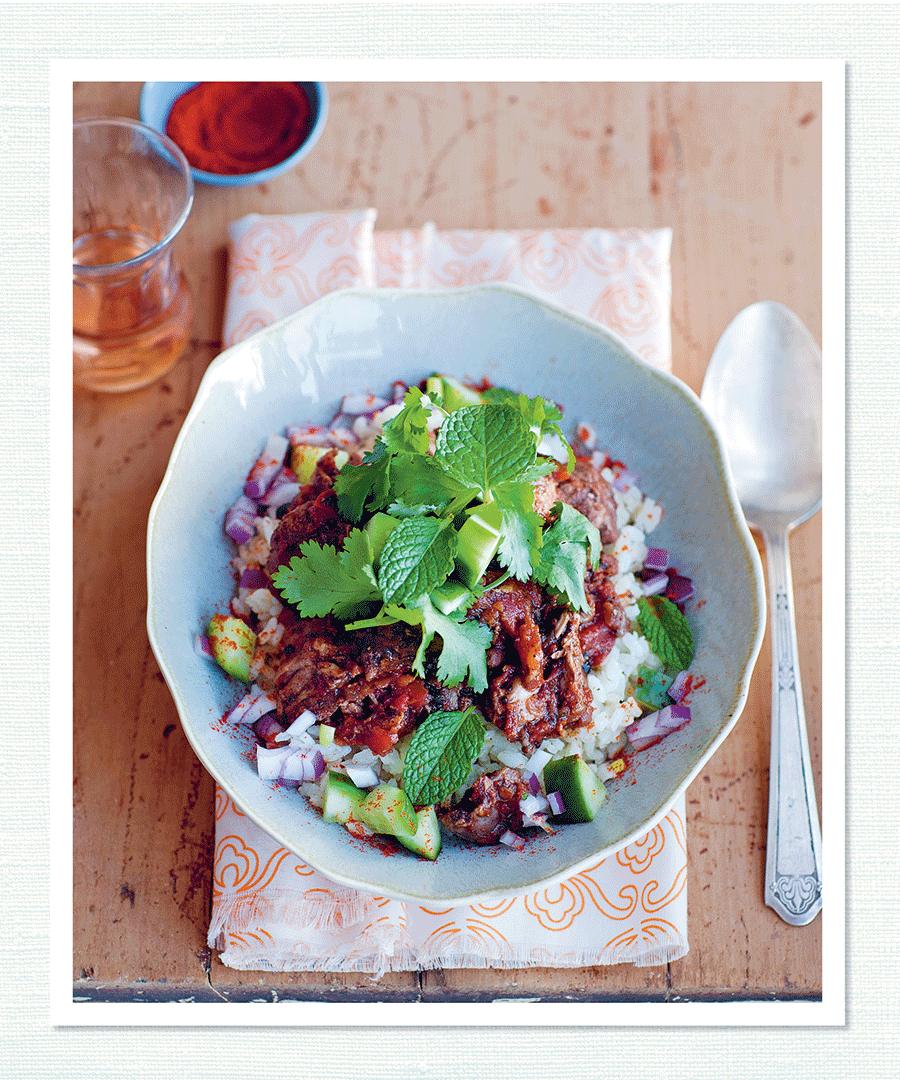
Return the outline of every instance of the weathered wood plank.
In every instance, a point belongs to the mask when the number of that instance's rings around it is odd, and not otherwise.
[[[821,99],[813,84],[515,84],[339,84],[330,85],[331,118],[316,151],[296,170],[269,184],[247,189],[200,188],[179,245],[197,307],[192,354],[164,381],[137,393],[110,397],[75,394],[75,992],[86,997],[195,993],[198,1000],[277,995],[312,999],[489,1000],[494,996],[677,1000],[816,996],[821,986],[821,923],[790,929],[762,904],[767,795],[770,660],[767,639],[740,724],[688,793],[690,953],[670,967],[404,973],[383,978],[234,972],[206,952],[213,786],[190,751],[146,641],[143,551],[147,511],[203,371],[219,348],[227,224],[244,214],[375,206],[380,228],[415,226],[429,219],[444,227],[673,226],[673,350],[675,371],[697,392],[716,340],[735,313],[758,298],[775,298],[791,306],[821,341]],[[791,538],[801,663],[817,788],[821,804],[821,524],[814,518]],[[140,83],[84,83],[75,88],[75,115],[137,115]]]

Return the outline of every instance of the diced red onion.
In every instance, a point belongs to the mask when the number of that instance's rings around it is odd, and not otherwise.
[[[680,703],[687,692],[689,676],[687,671],[681,670],[674,678],[667,692],[669,697],[674,701]]]
[[[285,458],[289,445],[288,439],[281,435],[273,434],[269,439],[262,453],[251,469],[244,486],[244,493],[251,498],[259,499],[263,497],[284,463]]]
[[[272,749],[259,745],[257,749],[257,770],[260,778],[266,780],[277,780],[281,775],[282,768],[286,760],[295,752],[289,747],[280,747]]]
[[[254,733],[265,742],[276,740],[277,737],[284,732],[284,726],[274,712],[269,712],[258,718],[253,724]]]
[[[292,502],[300,492],[301,486],[297,480],[290,482],[284,482],[276,487],[274,483],[265,497],[265,504],[269,510],[276,510]]]
[[[357,788],[365,789],[377,786],[379,782],[379,778],[371,766],[359,766],[347,765],[346,770],[348,776]]]
[[[367,438],[375,430],[372,425],[372,418],[364,414],[355,418],[352,427],[352,431],[356,438],[362,441]]]
[[[261,567],[249,567],[242,572],[239,582],[240,587],[255,590],[268,585],[268,579],[266,574]]]
[[[525,838],[515,833],[510,830],[506,830],[499,838],[499,842],[516,850],[520,850],[524,847],[526,842]]]
[[[357,437],[349,427],[341,426],[331,430],[331,442],[334,446],[347,449],[351,449],[357,446],[359,441]]]
[[[256,503],[246,494],[242,494],[229,509],[225,516],[224,528],[227,535],[238,544],[243,544],[254,536],[255,529],[255,520],[258,510]]]
[[[308,779],[312,779],[312,770],[306,759],[306,754],[302,751],[296,751],[286,758],[282,765],[280,775],[285,779],[302,782]]]
[[[641,585],[642,592],[646,596],[656,595],[662,593],[668,588],[669,582],[668,574],[663,573],[658,573],[644,580]]]
[[[371,415],[388,405],[388,400],[369,393],[367,394],[348,394],[342,399],[341,412],[350,416]]]
[[[195,634],[194,639],[194,648],[196,653],[210,660],[214,660],[212,649],[209,639],[206,635],[199,634]]]
[[[225,719],[234,722],[242,722],[249,707],[256,699],[262,695],[262,690],[253,683],[249,689],[238,701],[226,715]]]
[[[284,731],[285,736],[292,737],[297,736],[305,732],[318,721],[316,715],[309,710],[304,710]]]
[[[267,692],[256,696],[248,705],[241,718],[243,723],[253,723],[264,715],[277,709],[277,702],[273,694]]]
[[[290,443],[294,447],[300,445],[331,446],[331,433],[326,427],[319,425],[297,424],[289,424],[285,430]]]
[[[691,719],[690,707],[673,704],[663,709],[640,718],[624,729],[634,750],[641,750],[646,748],[685,726]]]
[[[670,559],[670,552],[666,549],[654,547],[648,547],[643,566],[646,570],[659,571],[664,571],[668,568]]]
[[[617,490],[624,492],[637,483],[637,477],[628,468],[624,468],[614,473],[612,485]]]
[[[285,464],[280,469],[269,486],[263,499],[264,504],[270,508],[277,508],[292,500],[299,491],[300,487],[297,476],[291,467]]]
[[[519,807],[524,816],[531,817],[547,809],[548,805],[548,801],[545,796],[531,794],[521,799],[519,803]]]
[[[693,583],[691,578],[678,575],[672,575],[669,579],[668,586],[665,592],[666,598],[677,604],[683,603],[690,599],[694,593]]]
[[[547,797],[548,807],[553,815],[559,815],[565,812],[565,804],[562,795],[559,791],[553,791]]]
[[[540,780],[536,773],[524,769],[522,774],[527,780],[531,794],[534,795],[540,794],[541,790]]]
[[[552,831],[547,824],[546,813],[538,813],[532,816],[528,815],[523,815],[522,821],[523,827],[535,827],[540,828],[545,831]]]

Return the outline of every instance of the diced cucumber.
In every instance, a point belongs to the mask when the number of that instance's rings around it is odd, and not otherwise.
[[[400,519],[379,512],[374,514],[365,527],[373,557],[373,565],[377,568],[380,560],[380,556],[388,537],[396,526],[400,524]]]
[[[209,624],[207,635],[214,659],[228,674],[246,684],[250,682],[250,665],[255,651],[256,635],[244,621],[236,617],[214,614]]]
[[[306,445],[299,445],[293,448],[291,455],[291,467],[300,483],[307,483],[311,478],[317,462],[329,452],[331,448]],[[338,450],[335,456],[335,465],[339,470],[349,459],[349,455],[344,451]]]
[[[318,739],[320,746],[329,746],[334,742],[335,732],[335,727],[322,723],[319,726]]]
[[[324,791],[323,816],[326,821],[345,824],[352,819],[359,820],[358,809],[366,797],[366,792],[356,787],[348,777],[341,773],[330,770],[327,777]]]
[[[477,585],[497,551],[501,538],[502,512],[497,504],[493,502],[480,504],[467,512],[467,518],[459,530],[458,537],[458,548],[456,560],[460,576],[469,589]]]
[[[460,582],[449,579],[431,592],[431,599],[434,605],[444,614],[448,615],[462,607],[472,598],[471,590]]]
[[[439,823],[433,805],[423,808],[416,813],[418,827],[415,836],[411,838],[402,836],[397,838],[404,847],[417,854],[432,861],[437,858],[442,846],[442,840]]]
[[[543,778],[547,793],[560,792],[565,808],[564,813],[554,819],[564,823],[582,823],[592,821],[606,797],[606,788],[579,755],[576,754],[548,762],[544,769]]]
[[[660,710],[671,703],[668,692],[675,678],[667,675],[662,671],[652,669],[642,665],[636,673],[633,695],[644,715]]]
[[[465,405],[476,405],[484,403],[481,394],[451,376],[433,375],[426,380],[426,392],[430,395],[434,393],[440,396],[441,403],[445,411],[451,412]]]
[[[358,809],[358,819],[368,826],[374,832],[407,839],[415,837],[418,827],[415,811],[406,794],[402,789],[386,784],[380,784],[365,797]]]

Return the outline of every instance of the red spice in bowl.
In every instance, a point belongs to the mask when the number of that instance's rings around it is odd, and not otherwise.
[[[292,82],[201,82],[174,101],[166,126],[166,133],[182,150],[193,168],[216,174],[249,174],[279,165],[301,146],[309,130],[312,109],[306,94],[300,85]]]

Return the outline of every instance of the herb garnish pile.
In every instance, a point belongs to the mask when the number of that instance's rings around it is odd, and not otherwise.
[[[478,582],[465,582],[460,567],[460,532],[474,513],[499,523],[495,556],[506,576],[537,582],[577,609],[588,608],[583,585],[586,567],[602,550],[598,530],[573,507],[557,502],[548,524],[534,509],[534,482],[557,469],[559,462],[538,455],[540,441],[550,435],[567,451],[570,468],[575,457],[561,434],[559,408],[546,400],[494,387],[482,393],[478,404],[462,404],[433,389],[428,394],[415,387],[406,392],[402,409],[385,424],[382,434],[360,465],[345,465],[334,484],[340,514],[355,525],[340,550],[309,540],[273,577],[280,594],[305,617],[333,615],[352,630],[403,622],[422,631],[412,671],[423,677],[425,652],[437,636],[441,642],[436,678],[450,687],[466,681],[476,692],[487,688],[486,652],[493,638],[488,627],[465,617],[468,608],[482,590]],[[376,514],[383,543],[376,551],[373,530],[366,527]],[[441,603],[449,588],[457,591],[456,606]]]

